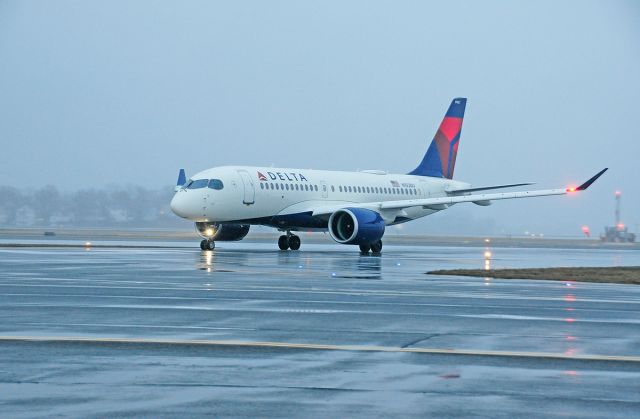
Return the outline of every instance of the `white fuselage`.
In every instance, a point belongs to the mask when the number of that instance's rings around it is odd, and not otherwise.
[[[344,206],[374,202],[412,200],[447,196],[445,190],[468,187],[467,183],[446,179],[418,176],[392,174],[376,171],[355,172],[242,166],[225,166],[210,169],[197,173],[184,186],[179,188],[171,203],[172,210],[179,216],[197,222],[258,224],[294,230],[303,229],[326,230],[326,223],[310,216],[315,209],[327,206]],[[439,210],[418,206],[381,214],[387,225],[405,222],[431,214]],[[205,179],[210,181],[205,185]]]

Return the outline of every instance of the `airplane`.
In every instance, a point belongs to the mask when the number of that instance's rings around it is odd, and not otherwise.
[[[273,227],[284,233],[277,241],[280,250],[298,250],[301,245],[300,237],[292,232],[307,231],[327,232],[339,244],[358,245],[362,254],[381,254],[382,240],[386,227],[414,220],[446,209],[455,204],[469,202],[484,207],[497,200],[568,194],[585,190],[608,169],[603,169],[578,187],[510,192],[488,193],[484,191],[531,185],[533,183],[521,183],[476,187],[464,182],[453,180],[453,176],[467,98],[454,98],[420,164],[407,174],[392,174],[379,170],[365,170],[356,172],[246,166],[223,166],[201,171],[187,180],[184,169],[180,169],[177,183],[170,207],[176,215],[195,222],[196,233],[203,239],[200,244],[201,250],[214,250],[216,241],[240,241],[248,234],[251,224]]]

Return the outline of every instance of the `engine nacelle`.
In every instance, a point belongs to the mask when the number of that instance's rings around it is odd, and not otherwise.
[[[328,224],[328,229],[331,236],[336,242],[343,244],[353,244],[357,245],[364,244],[371,244],[381,239],[385,230],[385,223],[379,213],[371,210],[359,208],[345,208],[336,211],[330,216]]]
[[[217,241],[238,241],[243,239],[248,233],[251,225],[246,224],[222,224],[207,222],[196,222],[195,225],[196,231],[202,238]]]

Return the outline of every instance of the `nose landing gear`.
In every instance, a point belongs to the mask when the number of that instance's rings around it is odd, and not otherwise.
[[[289,250],[287,249],[295,250],[299,250],[301,243],[299,236],[293,234],[289,231],[287,231],[287,234],[279,237],[278,242],[278,246],[280,250]]]
[[[214,250],[215,248],[215,243],[213,240],[209,240],[205,239],[200,242],[200,246],[201,250]]]

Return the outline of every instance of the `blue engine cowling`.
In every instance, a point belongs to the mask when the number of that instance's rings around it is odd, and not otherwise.
[[[251,225],[246,224],[222,224],[207,222],[196,222],[195,225],[197,233],[205,239],[208,239],[216,241],[238,241],[243,239],[248,233]]]
[[[328,224],[328,229],[331,236],[336,242],[343,244],[352,244],[356,245],[373,243],[381,239],[385,230],[385,224],[379,213],[371,210],[359,208],[346,208],[335,211],[330,217]]]

